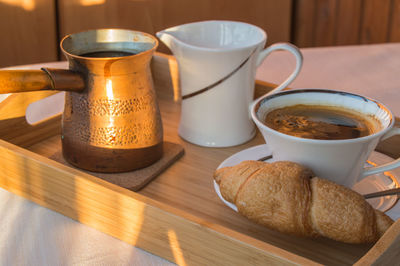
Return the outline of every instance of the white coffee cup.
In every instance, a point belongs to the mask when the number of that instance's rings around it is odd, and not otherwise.
[[[380,141],[400,133],[400,128],[394,126],[395,119],[390,110],[382,104],[369,98],[349,93],[329,90],[309,89],[307,90],[292,90],[264,96],[252,103],[251,108],[252,118],[261,132],[275,160],[286,160],[299,163],[313,170],[316,175],[351,188],[364,177],[396,168],[400,166],[400,158],[388,164],[375,167],[364,168],[365,162]],[[299,104],[342,107],[348,110],[352,110],[366,116],[373,116],[380,125],[374,133],[363,137],[339,140],[326,140],[302,138],[281,133],[265,125],[263,121],[268,113],[275,109]]]
[[[253,99],[256,69],[271,52],[277,50],[286,50],[292,53],[296,59],[296,65],[295,69],[288,79],[278,86],[277,90],[284,88],[293,81],[299,72],[303,61],[301,53],[295,46],[288,43],[277,43],[264,49],[267,38],[266,33],[261,28],[247,23],[231,21],[201,21],[177,26],[158,32],[156,36],[171,49],[178,62],[181,92],[182,96],[181,117],[179,128],[179,135],[187,141],[203,146],[216,147],[226,147],[241,144],[251,139],[255,134],[255,127],[248,113],[248,108]]]

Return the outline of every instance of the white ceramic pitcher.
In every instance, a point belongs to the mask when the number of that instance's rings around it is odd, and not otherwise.
[[[302,64],[302,56],[300,52],[295,46],[288,43],[277,43],[263,50],[267,37],[266,33],[259,27],[246,23],[230,21],[203,21],[176,26],[156,33],[157,37],[170,48],[177,60],[178,64],[182,98],[181,118],[179,128],[179,135],[187,141],[203,146],[214,147],[224,147],[238,145],[251,139],[255,134],[256,130],[249,114],[249,106],[253,99],[256,69],[270,52],[277,50],[287,50],[296,56],[296,67],[290,77],[275,89],[277,92],[292,82],[299,72]]]

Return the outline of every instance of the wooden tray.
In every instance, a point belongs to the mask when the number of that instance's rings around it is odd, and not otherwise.
[[[117,186],[83,172],[54,161],[48,158],[60,146],[60,115],[32,126],[25,122],[25,109],[28,104],[51,94],[51,92],[35,92],[12,95],[0,104],[0,186],[7,190],[145,250],[179,264],[221,265],[318,264],[388,263],[400,254],[400,221],[394,224],[376,245],[349,245],[322,238],[317,240],[289,236],[262,227],[249,221],[224,205],[214,192],[212,174],[218,165],[229,156],[241,150],[264,142],[259,134],[246,144],[228,148],[205,148],[185,142],[177,134],[180,108],[176,61],[170,56],[156,54],[152,64],[153,75],[162,114],[165,140],[181,144],[185,150],[185,155],[138,193]],[[393,147],[398,147],[399,139],[393,137],[379,147],[393,156],[398,156],[400,152]],[[269,90],[270,84],[257,82],[255,94],[260,95]]]

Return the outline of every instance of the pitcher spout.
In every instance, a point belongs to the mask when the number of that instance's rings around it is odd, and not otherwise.
[[[156,36],[173,52],[174,52],[175,44],[177,39],[176,38],[169,30],[163,30],[158,32],[157,31]]]

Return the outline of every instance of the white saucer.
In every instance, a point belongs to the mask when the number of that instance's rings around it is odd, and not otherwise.
[[[400,174],[398,169],[393,171],[387,172],[366,177],[366,178],[356,184],[352,189],[361,194],[366,194],[398,187]],[[229,157],[221,163],[218,167],[219,168],[235,165],[245,160],[257,160],[265,156],[272,155],[266,144],[263,144],[246,149],[235,154]],[[395,206],[396,206],[395,210],[400,210],[400,203],[397,204],[398,195],[394,195],[392,196],[388,196],[369,199],[367,200],[374,208],[385,212]],[[375,164],[380,165],[394,160],[393,159],[381,153],[374,151],[369,158],[366,166]],[[218,184],[214,180],[214,188],[220,199],[228,206],[237,212],[237,207],[233,204],[227,201],[221,196]],[[391,211],[387,213],[392,219],[396,220],[400,215],[399,213]],[[274,160],[270,159],[269,162]]]

